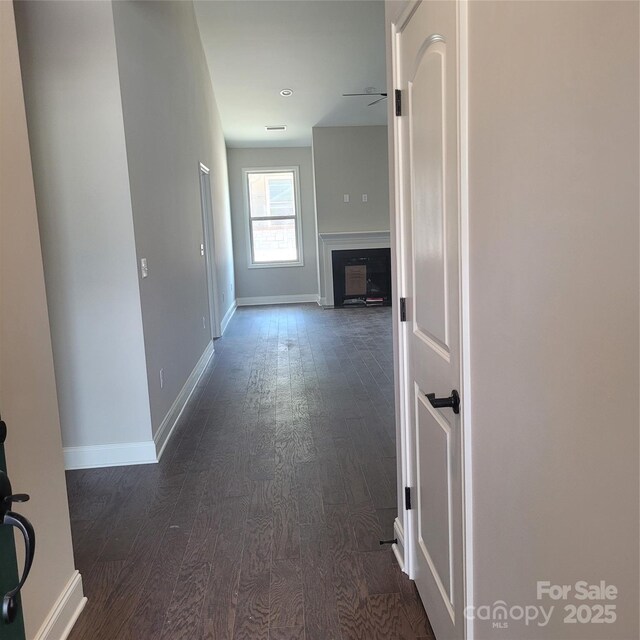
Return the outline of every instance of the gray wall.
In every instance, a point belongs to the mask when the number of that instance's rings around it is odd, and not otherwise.
[[[318,295],[318,285],[316,230],[313,185],[312,156],[310,148],[261,148],[257,149],[228,149],[228,156],[236,282],[238,298],[274,296],[287,296],[303,294]],[[246,215],[243,191],[242,168],[274,167],[278,166],[299,166],[303,243],[304,266],[281,267],[248,269],[248,255]]]
[[[203,328],[202,317],[208,318],[205,262],[200,253],[200,244],[203,240],[198,163],[202,162],[211,169],[217,266],[221,301],[218,307],[223,315],[233,301],[233,263],[229,221],[225,147],[219,118],[192,4],[188,2],[115,2],[113,6],[133,210],[137,255],[148,259],[149,275],[140,285],[153,429],[155,433],[209,342],[209,328]],[[160,389],[159,372],[164,368],[164,388]]]
[[[359,127],[317,127],[313,129],[313,152],[315,176],[318,229],[319,233],[330,232],[387,231],[390,227],[387,148],[387,126],[363,126]],[[350,194],[350,203],[344,203],[343,195]],[[368,202],[362,202],[362,194],[367,194]]]
[[[18,2],[16,8],[20,39],[20,50],[42,243],[64,447],[144,441],[151,440],[151,430],[137,270],[112,10],[110,2]]]

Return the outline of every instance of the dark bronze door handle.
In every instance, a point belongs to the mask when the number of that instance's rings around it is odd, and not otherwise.
[[[29,574],[33,562],[35,551],[35,534],[32,524],[23,516],[11,511],[12,502],[26,502],[30,497],[25,494],[12,494],[11,484],[6,474],[0,470],[0,526],[5,525],[15,527],[22,533],[25,543],[25,561],[22,575],[16,587],[3,596],[2,605],[2,621],[6,624],[11,624],[16,618],[18,610],[17,598]]]
[[[459,393],[455,389],[451,391],[451,396],[444,398],[436,398],[434,393],[425,394],[433,408],[443,408],[447,407],[452,408],[455,414],[459,414],[460,410],[460,400]]]

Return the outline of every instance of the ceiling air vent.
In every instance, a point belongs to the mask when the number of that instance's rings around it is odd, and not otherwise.
[[[287,126],[283,125],[273,125],[271,126],[265,126],[265,130],[268,131],[285,131]]]

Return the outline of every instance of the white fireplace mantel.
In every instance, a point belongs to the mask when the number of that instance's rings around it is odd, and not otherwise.
[[[332,255],[332,250],[361,249],[390,248],[390,231],[371,231],[369,232],[343,232],[319,233],[320,244],[321,268],[323,279],[320,303],[324,306],[334,306]]]

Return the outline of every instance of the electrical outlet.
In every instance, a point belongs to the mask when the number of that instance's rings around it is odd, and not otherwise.
[[[205,248],[204,244],[200,244],[200,255],[203,256],[205,255]]]
[[[205,316],[203,316],[202,319],[203,328],[207,329],[206,328],[206,323]]]
[[[362,194],[362,202],[365,203],[368,201],[368,195],[366,194]]]
[[[159,374],[160,384],[160,388],[163,389],[164,385],[164,368],[161,368]]]
[[[344,203],[348,203],[350,202],[350,198],[349,194],[344,194],[343,197],[343,201]]]
[[[147,259],[145,258],[140,258],[141,277],[144,278],[148,277],[148,266]]]

